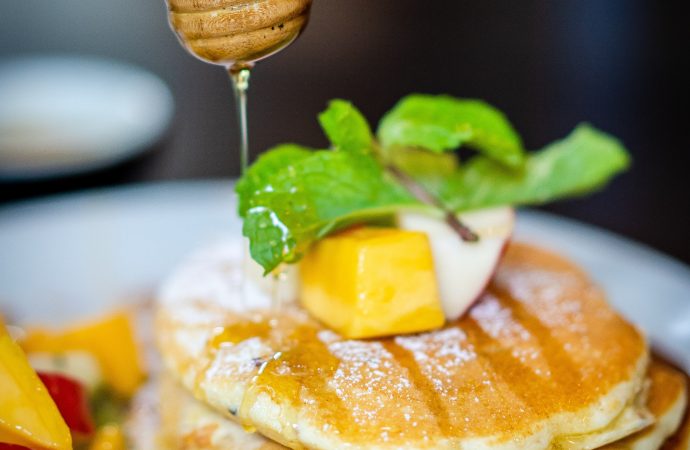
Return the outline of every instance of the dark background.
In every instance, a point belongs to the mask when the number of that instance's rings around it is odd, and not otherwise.
[[[311,24],[302,38],[287,50],[260,64],[253,75],[250,100],[250,125],[253,154],[281,141],[295,141],[316,146],[326,144],[314,118],[331,97],[350,98],[374,122],[402,96],[413,91],[483,98],[504,110],[522,135],[528,148],[535,149],[566,134],[583,119],[621,138],[634,155],[634,167],[601,194],[548,206],[549,210],[601,226],[637,239],[690,263],[690,187],[687,160],[690,123],[687,115],[690,47],[690,18],[677,2],[622,0],[429,1],[397,0],[314,0]],[[176,100],[176,117],[168,135],[147,156],[107,171],[66,180],[38,183],[0,184],[0,203],[88,187],[154,180],[237,176],[238,172],[237,135],[230,88],[223,70],[194,60],[181,49],[167,26],[163,0],[17,0],[3,3],[0,13],[0,59],[32,53],[64,52],[103,55],[136,63],[158,74],[170,85]]]

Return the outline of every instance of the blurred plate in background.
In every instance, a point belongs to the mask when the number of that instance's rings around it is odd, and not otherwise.
[[[219,181],[162,183],[101,190],[27,202],[0,208],[0,309],[19,322],[59,323],[102,312],[135,294],[145,292],[152,293],[165,276],[191,251],[226,235],[240,236],[240,222],[236,217],[232,181]],[[655,345],[666,351],[679,363],[690,369],[690,269],[669,257],[603,230],[537,211],[521,211],[518,216],[517,238],[556,251],[576,261],[601,285],[616,308],[649,333]]]
[[[160,138],[169,125],[174,108],[172,94],[162,80],[140,68],[111,60],[76,56],[38,56],[7,60],[0,63],[0,180],[13,181],[63,176],[101,169],[124,161],[151,147]]]

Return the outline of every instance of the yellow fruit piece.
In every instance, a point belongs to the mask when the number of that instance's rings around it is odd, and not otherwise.
[[[110,424],[99,428],[88,450],[125,450],[126,448],[125,437],[121,427],[114,424]]]
[[[315,317],[347,338],[363,338],[424,331],[440,327],[445,322],[437,287],[431,251],[427,236],[423,233],[389,228],[361,227],[328,237],[317,243],[305,257],[300,266],[302,305]]]
[[[29,364],[25,354],[9,335],[4,325],[0,322],[0,442],[13,444],[41,450],[68,450],[72,448],[70,431],[45,387]]]
[[[82,350],[90,353],[98,360],[105,382],[117,392],[126,396],[130,396],[134,394],[144,378],[144,373],[141,363],[141,355],[135,339],[133,327],[128,314],[124,312],[117,312],[95,321],[71,327],[61,332],[53,332],[43,329],[29,330],[27,336],[22,344],[27,353],[36,352],[61,352],[75,350]]]

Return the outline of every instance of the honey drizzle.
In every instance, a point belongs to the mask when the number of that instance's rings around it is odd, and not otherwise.
[[[267,340],[276,351],[260,363],[256,374],[248,387],[238,411],[238,419],[248,431],[254,431],[251,425],[250,410],[260,396],[264,394],[270,396],[276,403],[293,406],[282,409],[284,423],[289,424],[288,434],[298,433],[296,412],[307,402],[314,402],[322,420],[335,426],[337,432],[343,432],[350,422],[348,411],[328,383],[338,368],[340,361],[317,336],[320,328],[309,323],[296,325],[290,319],[286,324],[282,317],[260,321],[239,322],[225,328],[215,336],[210,343],[211,347],[216,348],[227,343],[236,344],[250,338],[257,337]],[[292,442],[297,442],[297,436],[293,435],[287,439]],[[285,330],[293,330],[285,334]]]
[[[272,328],[270,320],[255,320],[241,321],[223,328],[212,337],[210,341],[210,347],[214,350],[227,343],[233,344],[237,344],[250,338],[257,337],[264,339],[269,337]]]
[[[343,426],[349,421],[348,413],[341,400],[328,385],[328,381],[332,378],[339,366],[340,360],[331,353],[328,348],[316,335],[321,329],[308,325],[301,325],[289,337],[287,347],[275,361],[270,363],[259,377],[256,384],[266,391],[270,391],[274,399],[290,402],[297,410],[306,400],[315,402],[320,415],[326,423],[334,424],[338,432],[344,432]]]
[[[422,394],[427,407],[432,413],[436,420],[439,429],[445,437],[451,434],[454,428],[449,418],[449,414],[444,402],[428,377],[422,371],[411,352],[397,344],[392,339],[388,339],[382,342],[384,347],[394,358],[397,363],[408,371],[412,383]]]

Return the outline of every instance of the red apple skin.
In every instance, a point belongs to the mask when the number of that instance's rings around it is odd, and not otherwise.
[[[400,215],[398,222],[403,229],[425,232],[429,238],[433,254],[441,300],[447,320],[454,321],[462,316],[479,300],[494,276],[510,241],[516,218],[515,211],[509,207],[498,207],[462,213],[459,219],[480,237],[479,242],[468,242],[463,239],[444,220],[413,213]]]

